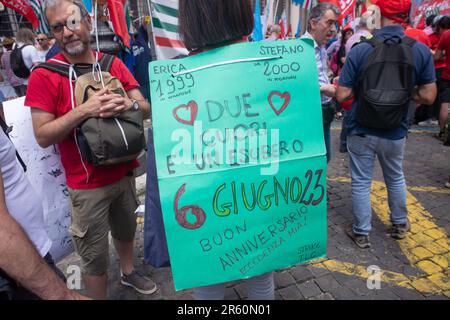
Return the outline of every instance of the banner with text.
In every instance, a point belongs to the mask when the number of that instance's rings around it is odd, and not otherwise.
[[[415,27],[421,28],[425,28],[425,21],[428,16],[435,15],[441,15],[450,14],[450,1],[434,0],[413,0],[411,6],[410,19],[411,17],[411,24]]]
[[[291,40],[289,41],[245,43],[223,47],[178,60],[152,62],[149,67],[150,72],[155,151],[162,210],[175,286],[177,290],[247,278],[324,256],[326,251],[326,161],[318,78],[312,40]]]
[[[71,236],[68,231],[71,221],[71,208],[68,190],[66,183],[65,172],[60,160],[60,155],[56,145],[43,149],[36,142],[33,130],[30,107],[24,107],[25,97],[3,102],[6,123],[13,128],[9,136],[27,167],[26,175],[30,183],[38,195],[42,200],[44,215],[44,219],[48,235],[52,241],[52,246],[50,252],[54,260],[57,262],[73,252],[74,249]]]

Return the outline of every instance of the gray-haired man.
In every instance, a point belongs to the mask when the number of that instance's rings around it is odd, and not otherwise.
[[[110,166],[95,166],[81,157],[73,132],[76,127],[89,118],[112,118],[128,109],[141,110],[146,118],[150,113],[150,106],[139,91],[139,85],[124,64],[118,59],[114,59],[109,72],[120,81],[127,94],[125,97],[115,94],[106,88],[99,91],[85,102],[76,106],[71,80],[63,75],[42,68],[34,70],[30,78],[25,105],[30,106],[36,140],[43,147],[58,144],[67,180],[72,206],[72,223],[69,230],[73,237],[76,249],[81,257],[84,284],[90,297],[98,299],[106,299],[109,238],[110,229],[114,244],[119,256],[122,275],[120,283],[132,287],[142,294],[149,294],[155,292],[156,284],[136,271],[133,264],[133,254],[136,223],[134,212],[138,205],[135,189],[135,182],[133,171],[138,165],[137,160]],[[57,43],[61,48],[61,53],[52,58],[52,62],[70,66],[71,72],[76,70],[76,64],[95,64],[102,59],[103,54],[92,50],[90,44],[91,19],[81,0],[47,0],[45,12],[48,23]]]
[[[308,38],[314,40],[314,44],[317,67],[318,67],[319,81],[321,97],[323,117],[324,136],[327,153],[327,160],[329,163],[331,156],[330,134],[331,124],[334,118],[335,108],[333,98],[336,93],[336,88],[332,85],[328,76],[328,57],[326,48],[326,44],[335,34],[336,30],[336,26],[340,12],[339,8],[332,4],[326,3],[321,3],[311,10],[308,22],[307,32],[301,38]]]

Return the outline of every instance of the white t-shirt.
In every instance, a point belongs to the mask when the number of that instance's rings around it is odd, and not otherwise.
[[[43,212],[42,201],[36,193],[27,179],[23,170],[16,157],[15,149],[12,143],[7,137],[0,127],[0,165],[2,173],[6,201],[6,205],[10,214],[21,226],[42,257],[44,257],[50,250],[52,243],[46,231]]]
[[[46,61],[46,56],[49,51],[49,49],[44,51],[42,50],[36,50],[37,56],[37,62],[42,63]]]

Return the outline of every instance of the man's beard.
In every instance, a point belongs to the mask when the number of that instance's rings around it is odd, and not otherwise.
[[[64,52],[68,55],[74,57],[80,56],[84,54],[88,49],[89,47],[89,43],[84,41],[80,38],[75,39],[69,41],[71,42],[63,44],[65,43],[63,43],[61,47]],[[75,46],[71,46],[71,43],[75,42],[79,43]]]

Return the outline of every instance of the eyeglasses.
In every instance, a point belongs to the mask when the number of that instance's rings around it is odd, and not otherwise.
[[[77,10],[74,10],[71,16],[67,19],[65,23],[58,23],[50,26],[50,29],[54,36],[55,35],[59,35],[64,32],[64,27],[67,27],[67,29],[73,32],[79,28],[83,19],[88,15],[88,12],[79,5],[75,3],[74,4],[77,8]]]
[[[46,41],[49,39],[45,38],[37,38],[36,41],[39,42]]]
[[[50,28],[53,34],[56,35],[60,34],[64,31],[64,27],[66,27],[72,32],[79,28],[79,27],[81,23],[81,19],[79,18],[72,17],[72,18],[67,20],[64,24],[62,23],[58,23],[50,26]]]

